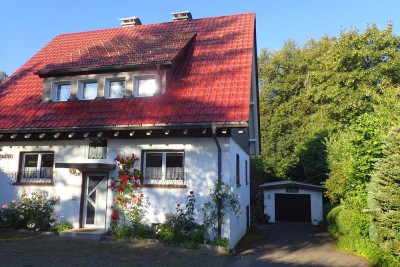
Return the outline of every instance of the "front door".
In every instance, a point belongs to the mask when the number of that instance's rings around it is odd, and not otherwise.
[[[106,228],[106,216],[107,182],[107,174],[87,174],[86,180],[85,191],[84,207],[83,214],[83,224],[84,228]]]

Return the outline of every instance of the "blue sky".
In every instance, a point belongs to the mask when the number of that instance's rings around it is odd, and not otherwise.
[[[0,3],[0,69],[10,75],[58,34],[108,28],[119,27],[119,18],[134,16],[140,18],[143,24],[150,24],[171,21],[171,12],[190,10],[194,18],[199,18],[253,12],[257,14],[257,43],[259,52],[262,48],[277,50],[283,46],[285,40],[290,39],[296,40],[300,45],[311,38],[318,39],[323,35],[338,36],[342,29],[356,28],[363,32],[369,24],[376,23],[380,29],[385,28],[388,22],[394,23],[394,30],[398,36],[400,32],[400,1],[396,0],[255,0],[149,0],[116,0],[112,1],[92,0],[13,0]]]

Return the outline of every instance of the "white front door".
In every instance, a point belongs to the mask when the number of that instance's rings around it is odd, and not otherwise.
[[[84,222],[83,224],[84,228],[106,228],[106,210],[107,188],[107,175],[103,174],[87,174],[86,180],[85,191],[85,195],[83,216]]]

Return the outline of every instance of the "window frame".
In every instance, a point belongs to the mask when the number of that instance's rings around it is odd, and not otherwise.
[[[246,158],[245,163],[245,180],[247,186],[249,184],[248,173],[248,161]]]
[[[97,160],[102,159],[107,159],[108,153],[108,139],[104,138],[90,138],[88,141],[88,159],[93,159]],[[91,149],[97,148],[100,147],[104,149],[102,149],[103,157],[98,157],[90,156],[95,154],[93,151],[91,154]],[[94,143],[95,143],[100,145],[90,145]],[[105,147],[104,145],[105,142]],[[100,152],[95,152],[98,153]]]
[[[69,101],[69,100],[71,97],[72,89],[72,85],[70,81],[59,81],[55,82],[52,82],[51,85],[51,100],[55,102],[64,102]],[[68,98],[64,100],[60,100],[59,97],[59,90],[60,86],[65,86],[63,85],[68,85],[70,86],[69,90],[69,94]]]
[[[144,180],[147,181],[152,181],[154,180],[162,182],[171,181],[175,179],[168,179],[167,164],[167,154],[181,154],[182,156],[182,167],[178,167],[183,169],[182,170],[182,179],[186,178],[185,177],[185,151],[183,150],[143,150],[142,153],[142,161],[141,168],[143,175]],[[161,179],[147,179],[147,159],[146,155],[151,153],[160,154],[162,154]]]
[[[240,158],[239,154],[236,154],[236,162],[235,166],[236,170],[235,174],[236,178],[236,185],[237,187],[241,187],[240,178]]]
[[[126,77],[106,77],[104,81],[104,97],[107,99],[120,99],[125,97],[127,91],[127,87],[126,85],[127,81]],[[122,81],[124,82],[124,86],[123,91],[121,96],[117,97],[111,97],[111,83],[114,82],[119,82],[117,81]]]
[[[88,101],[93,100],[97,98],[99,94],[99,86],[98,79],[85,79],[83,80],[78,80],[78,83],[77,98],[80,100]],[[96,96],[93,98],[84,98],[84,94],[85,84],[96,83]]]
[[[148,74],[134,75],[133,80],[133,93],[134,97],[141,97],[139,98],[148,97],[152,97],[157,96],[161,94],[161,90],[159,80],[159,76],[155,73],[150,73]],[[154,94],[152,95],[141,95],[139,91],[139,81],[141,80],[145,80],[150,77],[154,77],[155,89]]]
[[[20,162],[17,179],[17,182],[24,183],[29,182],[33,179],[35,179],[35,182],[53,182],[54,171],[55,165],[55,155],[54,151],[20,151]],[[43,173],[48,173],[42,168],[51,168],[42,166],[43,162],[43,155],[52,155],[52,164],[51,169],[49,175],[42,176]],[[26,155],[38,155],[36,165],[36,167],[25,167],[26,163]],[[29,172],[24,170],[27,168],[36,168],[36,171],[33,172],[29,171],[31,175],[25,174],[25,172]],[[30,176],[32,177],[26,177]]]

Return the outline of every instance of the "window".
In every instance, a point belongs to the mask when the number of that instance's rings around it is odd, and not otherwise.
[[[248,177],[248,162],[246,159],[245,164],[245,180],[247,186],[249,184]]]
[[[52,94],[51,99],[54,101],[68,101],[70,97],[71,89],[71,84],[68,82],[56,82],[52,84]]]
[[[145,182],[150,183],[168,183],[183,182],[185,177],[184,170],[184,152],[151,152],[145,152],[144,161],[144,174]]]
[[[92,139],[90,140],[89,141],[89,146],[88,159],[106,159],[107,157],[107,139]]]
[[[39,178],[52,179],[53,177],[54,153],[45,152],[39,153],[31,152],[33,153],[22,153],[22,168],[20,172],[21,173],[20,177],[23,181],[27,178]]]
[[[123,79],[106,79],[105,88],[105,97],[108,98],[123,98],[123,97],[125,93],[125,80]]]
[[[147,97],[157,95],[159,90],[158,91],[156,80],[156,76],[154,75],[144,75],[142,76],[136,76],[134,79],[134,92],[135,96],[140,97]]]
[[[240,187],[241,186],[240,181],[240,158],[238,154],[236,154],[236,183],[237,187]]]
[[[83,100],[92,100],[96,98],[97,96],[97,81],[95,80],[89,80],[85,81],[79,81],[78,84],[78,99]]]

